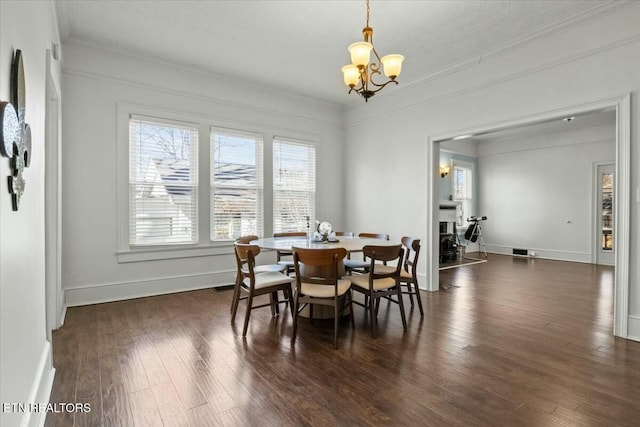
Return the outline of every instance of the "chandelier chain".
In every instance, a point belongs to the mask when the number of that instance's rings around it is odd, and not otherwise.
[[[370,7],[369,2],[369,0],[366,0],[366,27],[369,27]]]

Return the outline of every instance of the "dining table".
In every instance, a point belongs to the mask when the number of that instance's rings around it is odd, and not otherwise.
[[[345,248],[348,253],[361,252],[363,247],[368,245],[389,246],[400,244],[397,242],[373,238],[338,236],[335,240],[319,241],[302,236],[288,236],[286,237],[277,237],[263,238],[252,241],[250,243],[258,246],[262,249],[266,249],[286,251],[292,251],[295,247],[304,248],[322,249],[333,248]]]

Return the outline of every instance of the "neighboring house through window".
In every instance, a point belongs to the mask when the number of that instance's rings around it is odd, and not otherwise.
[[[274,232],[307,231],[307,218],[315,219],[316,179],[316,150],[313,144],[301,141],[291,140],[275,137],[273,144],[273,222]]]
[[[221,128],[213,128],[211,132],[211,205],[210,213],[211,225],[211,240],[232,240],[243,235],[262,235],[263,191],[262,167],[263,147],[262,135],[253,133]]]
[[[129,121],[129,244],[133,246],[138,245],[157,245],[195,243],[197,239],[198,221],[198,199],[197,195],[198,181],[198,127],[160,119],[132,116]]]

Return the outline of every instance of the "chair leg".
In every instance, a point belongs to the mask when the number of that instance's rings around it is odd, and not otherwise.
[[[272,317],[274,317],[276,315],[274,305],[274,294],[272,293],[269,294],[270,304],[270,308]]]
[[[294,298],[292,289],[291,285],[289,285],[286,291],[290,309],[293,316],[294,310],[294,302],[293,298]]]
[[[369,308],[371,324],[371,330],[372,338],[375,338],[376,335],[375,330],[375,322],[377,317],[373,306],[375,305],[375,302],[372,291],[368,299],[369,301]]]
[[[413,282],[412,285],[415,289],[416,300],[417,300],[421,317],[424,317],[423,307],[420,295],[420,291],[417,282]]]
[[[232,303],[230,308],[230,312],[233,313],[234,309],[234,303],[235,305],[238,297],[240,284],[240,279],[238,275],[237,274],[234,286],[234,291],[232,299]]]
[[[239,303],[241,292],[240,286],[241,286],[239,282],[238,282],[235,287],[231,310],[231,323],[235,322],[235,320]]]
[[[402,321],[403,325],[403,329],[405,330],[407,329],[407,325],[405,313],[403,300],[402,297],[402,291],[399,282],[397,286],[396,286],[398,298],[398,302],[400,307]]]
[[[410,282],[406,282],[407,290],[412,308],[414,305],[414,300],[413,295],[414,291],[412,289],[412,283]]]
[[[242,336],[245,337],[248,329],[248,325],[251,312],[252,309],[253,295],[254,294],[250,293],[247,299],[247,304],[244,323]]]
[[[292,345],[295,344],[297,334],[298,314],[298,309],[299,303],[297,293],[296,296],[293,302],[293,307],[292,311],[293,319],[293,326],[292,337],[291,339]]]
[[[349,300],[349,305],[350,315],[351,319],[352,329],[355,329],[355,321],[353,307],[353,299],[352,292],[350,289],[347,293]]]
[[[334,299],[334,348],[338,350],[338,343],[337,345],[339,323],[338,298]]]
[[[279,315],[279,301],[278,292],[276,291],[274,292],[273,293],[273,305],[275,310],[275,314],[276,316]]]

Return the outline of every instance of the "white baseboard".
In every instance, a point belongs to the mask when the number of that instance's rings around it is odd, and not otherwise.
[[[130,299],[165,294],[222,286],[232,284],[235,280],[236,270],[226,270],[224,271],[199,273],[146,279],[86,285],[82,287],[70,288],[65,289],[65,306],[70,307]]]
[[[52,353],[52,347],[50,341],[45,341],[45,344],[31,390],[29,396],[28,403],[41,404],[45,404],[49,403],[55,374],[55,369],[53,368]],[[21,426],[36,427],[40,427],[44,426],[47,413],[45,410],[41,412],[25,412],[20,423]]]
[[[640,315],[628,315],[628,323],[627,338],[631,340],[638,341],[640,342]]]
[[[534,252],[536,256],[527,256],[530,258],[536,258],[583,263],[591,263],[591,254],[587,252],[566,251],[549,249],[533,248],[522,248],[528,250],[529,253]],[[495,245],[487,244],[486,247],[487,252],[491,253],[514,256],[513,253],[513,248],[517,248],[517,246]]]

